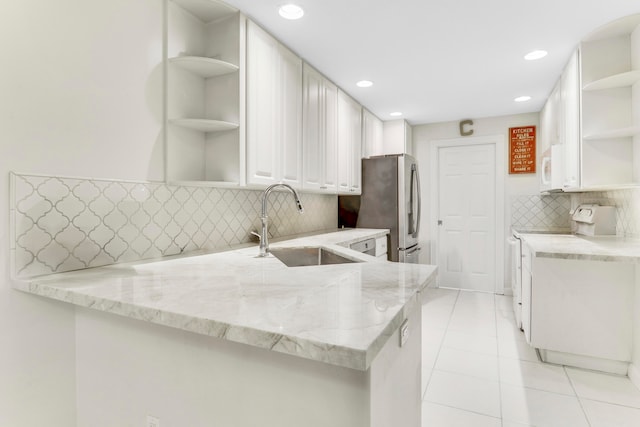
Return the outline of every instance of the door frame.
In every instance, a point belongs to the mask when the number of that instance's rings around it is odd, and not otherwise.
[[[440,148],[446,148],[464,146],[486,145],[490,144],[494,145],[495,159],[495,208],[496,216],[495,221],[496,239],[495,272],[496,283],[494,293],[504,294],[505,285],[505,261],[504,257],[505,251],[505,171],[506,164],[505,157],[505,135],[496,134],[486,136],[439,139],[432,140],[430,145],[431,173],[431,202],[430,215],[431,219],[430,232],[432,237],[430,250],[433,264],[438,265],[440,238],[437,221],[438,221],[440,184],[439,179],[439,158]],[[439,286],[438,276],[435,283]]]

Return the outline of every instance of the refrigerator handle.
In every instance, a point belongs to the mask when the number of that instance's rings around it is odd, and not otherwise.
[[[411,227],[413,232],[412,235],[417,238],[419,234],[420,227],[421,207],[421,202],[420,181],[418,169],[416,164],[414,163],[411,168],[412,169],[411,198],[411,209],[413,212],[413,207],[414,199],[413,201],[414,193],[413,189],[415,181],[415,188],[417,191],[417,215],[415,215],[415,227],[412,223]]]

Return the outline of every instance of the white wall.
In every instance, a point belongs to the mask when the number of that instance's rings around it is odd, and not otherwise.
[[[2,56],[0,71],[0,238],[0,382],[0,426],[75,426],[75,340],[73,307],[13,291],[9,284],[8,175],[9,170],[32,173],[131,179],[163,180],[161,117],[162,2],[158,0],[63,0],[52,2],[35,0],[0,3],[0,49]]]
[[[422,196],[423,200],[432,201],[432,186],[429,169],[431,162],[431,144],[433,140],[461,138],[459,131],[459,121],[413,126],[413,151],[421,168]],[[477,119],[473,119],[473,137],[493,135],[504,135],[505,147],[504,157],[505,165],[508,165],[508,131],[510,127],[533,125],[539,126],[539,113],[528,113],[516,115]],[[509,175],[506,169],[505,180],[505,236],[509,236],[510,205],[509,201],[511,196],[518,195],[539,194],[537,174]],[[421,221],[422,229],[420,243],[423,249],[430,248],[431,242],[433,238],[430,234],[431,221],[430,214],[430,206],[423,206]],[[509,250],[505,247],[505,268],[504,277],[505,283],[509,284]],[[431,253],[423,254],[422,262],[429,263]]]

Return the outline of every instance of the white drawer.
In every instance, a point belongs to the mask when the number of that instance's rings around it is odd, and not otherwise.
[[[376,240],[375,249],[375,256],[378,257],[387,254],[387,235],[380,237],[379,236]]]

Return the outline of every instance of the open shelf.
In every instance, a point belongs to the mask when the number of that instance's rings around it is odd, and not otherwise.
[[[591,91],[615,88],[629,87],[640,80],[640,69],[631,71],[611,76],[586,84],[583,88],[584,91]]]
[[[238,71],[239,67],[228,62],[206,57],[192,56],[180,56],[168,59],[170,62],[199,76],[206,78],[214,77],[231,73]]]
[[[590,140],[607,139],[620,138],[631,137],[640,134],[640,126],[634,126],[618,129],[614,129],[586,135],[583,136],[583,140],[589,141]]]
[[[240,124],[216,120],[204,119],[195,119],[184,118],[180,119],[173,119],[169,120],[170,123],[175,125],[194,130],[205,132],[219,132],[231,130],[238,128]]]

